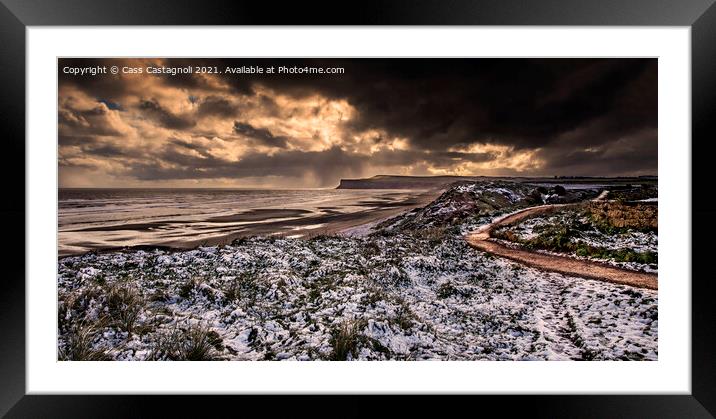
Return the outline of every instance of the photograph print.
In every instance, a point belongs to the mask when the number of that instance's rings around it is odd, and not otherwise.
[[[58,139],[57,359],[61,361],[167,361],[520,360],[651,361],[658,360],[658,193],[657,58],[58,58]]]

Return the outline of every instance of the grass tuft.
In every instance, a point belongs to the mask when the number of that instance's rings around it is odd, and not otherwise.
[[[121,329],[130,334],[133,333],[137,320],[144,308],[144,301],[135,287],[125,284],[119,283],[113,285],[108,289],[106,297],[109,314]]]
[[[65,345],[60,347],[59,352],[59,359],[71,361],[101,361],[110,360],[109,355],[104,351],[93,347],[93,343],[97,334],[97,330],[94,326],[88,325],[76,325],[70,329],[66,335],[66,340]]]
[[[361,333],[366,324],[365,321],[353,320],[351,321],[346,321],[333,328],[329,342],[333,349],[329,356],[329,360],[336,360],[341,361],[357,358],[360,343],[364,340]]]
[[[150,360],[194,361],[203,361],[216,360],[220,359],[217,350],[223,349],[222,340],[218,333],[203,326],[191,326],[185,329],[175,327],[171,332],[162,334],[157,339],[148,358]]]

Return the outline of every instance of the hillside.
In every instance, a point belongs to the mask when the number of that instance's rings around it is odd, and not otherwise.
[[[455,184],[430,204],[378,225],[371,235],[352,237],[318,235],[306,240],[269,236],[238,239],[229,245],[200,247],[192,250],[127,250],[67,257],[58,260],[58,351],[60,360],[640,360],[658,360],[658,291],[598,281],[584,280],[553,272],[544,271],[470,248],[462,234],[522,207],[544,203],[589,199],[597,190],[558,190],[492,180],[488,182]]]

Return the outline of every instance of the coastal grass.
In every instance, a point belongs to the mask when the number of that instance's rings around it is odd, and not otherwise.
[[[176,325],[171,331],[159,334],[147,359],[152,360],[195,361],[201,361],[220,360],[216,350],[223,349],[222,339],[217,332],[210,330],[207,326],[194,325],[184,328],[180,328]]]
[[[579,240],[581,233],[595,228],[605,234],[621,234],[629,230],[627,229],[610,226],[604,223],[597,223],[590,219],[591,222],[583,222],[574,218],[565,224],[541,226],[534,231],[539,235],[528,239],[523,239],[507,228],[496,229],[491,233],[492,237],[518,244],[529,250],[544,250],[562,253],[572,253],[578,256],[599,259],[608,259],[617,262],[637,262],[643,264],[652,264],[658,262],[658,253],[651,251],[638,252],[630,248],[611,249],[606,247],[591,245]]]
[[[328,357],[329,360],[342,361],[349,360],[349,355],[353,360],[358,356],[359,346],[366,339],[361,333],[366,326],[365,320],[350,320],[345,321],[334,327],[331,331],[331,336],[329,340],[332,350]]]
[[[76,324],[67,331],[65,345],[59,348],[59,359],[69,361],[101,361],[110,360],[111,358],[105,351],[94,347],[93,344],[98,332],[97,328],[91,324]]]
[[[122,283],[117,283],[110,286],[107,291],[106,298],[107,306],[110,317],[115,321],[119,328],[125,331],[130,335],[134,332],[137,321],[144,308],[144,301],[135,287],[128,284]]]

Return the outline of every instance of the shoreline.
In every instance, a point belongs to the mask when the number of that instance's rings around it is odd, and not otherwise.
[[[123,246],[84,246],[89,249],[78,251],[58,248],[58,260],[68,257],[81,256],[90,253],[108,253],[120,251],[145,250],[185,251],[203,247],[227,245],[242,237],[274,237],[307,239],[319,235],[341,235],[347,237],[357,237],[356,231],[366,231],[383,221],[429,204],[444,192],[444,188],[421,191],[416,195],[399,202],[375,202],[376,208],[351,212],[332,211],[327,207],[321,214],[306,216],[302,218],[285,218],[289,214],[304,214],[310,212],[300,209],[293,210],[281,209],[254,209],[228,216],[208,218],[208,222],[220,223],[245,222],[237,231],[231,231],[211,237],[195,238],[187,237],[179,240]],[[80,232],[107,232],[131,229],[149,229],[161,226],[163,222],[145,222],[132,224],[86,227],[62,231],[67,233]],[[226,227],[231,230],[231,224]]]

